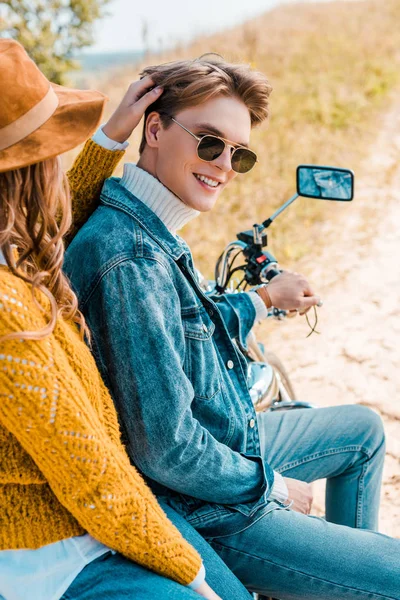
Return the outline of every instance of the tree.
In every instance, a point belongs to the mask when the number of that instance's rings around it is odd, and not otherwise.
[[[96,20],[104,16],[104,8],[111,0],[0,0],[0,37],[10,37],[20,42],[34,61],[50,80],[60,84],[64,83],[65,73],[79,66],[74,57],[76,51],[93,44],[93,26]]]

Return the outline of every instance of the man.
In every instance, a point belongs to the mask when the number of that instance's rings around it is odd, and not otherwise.
[[[93,336],[92,344],[99,368],[114,398],[129,456],[147,478],[153,490],[201,532],[249,589],[282,598],[399,598],[400,542],[365,529],[376,529],[384,451],[384,435],[380,418],[366,407],[352,406],[256,415],[246,386],[246,363],[233,341],[237,339],[243,344],[256,319],[263,315],[264,304],[303,311],[320,301],[302,276],[285,272],[256,293],[234,294],[213,300],[203,294],[196,279],[189,249],[175,232],[201,212],[210,211],[224,188],[239,174],[247,172],[255,164],[255,154],[248,148],[251,128],[267,118],[270,87],[264,76],[244,66],[208,58],[150,67],[143,72],[164,88],[164,93],[146,112],[139,164],[125,164],[123,179],[109,179],[103,188],[101,204],[70,246],[65,266],[75,288]],[[326,521],[308,516],[312,501],[309,482],[327,477]],[[115,141],[123,142],[127,135],[122,123]]]

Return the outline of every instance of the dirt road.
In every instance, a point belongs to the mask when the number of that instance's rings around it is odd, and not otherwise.
[[[340,207],[334,225],[325,222],[327,241],[322,254],[305,259],[298,269],[308,275],[325,303],[319,311],[318,330],[322,333],[305,339],[308,331],[304,318],[298,317],[282,323],[267,323],[259,326],[259,334],[267,343],[268,347],[279,355],[288,369],[299,398],[323,406],[356,403],[367,405],[379,412],[384,420],[387,436],[387,449],[381,510],[381,531],[400,538],[400,104],[396,104],[382,120],[381,130],[363,170],[364,175],[357,181],[355,202]],[[315,489],[315,514],[323,514],[324,490],[322,482],[317,482]],[[278,222],[271,231],[271,238],[279,233]]]

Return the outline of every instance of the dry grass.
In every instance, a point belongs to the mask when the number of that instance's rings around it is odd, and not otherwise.
[[[379,114],[386,108],[390,91],[398,85],[400,69],[400,0],[366,0],[362,2],[338,2],[288,5],[277,9],[230,31],[199,40],[166,56],[147,59],[149,64],[183,57],[192,58],[209,51],[221,53],[228,60],[250,62],[253,66],[267,74],[274,88],[271,104],[271,124],[253,130],[252,145],[259,154],[260,162],[251,174],[237,178],[221,199],[211,215],[205,215],[186,226],[184,236],[192,248],[199,268],[210,276],[216,258],[223,247],[237,232],[265,219],[276,207],[293,194],[295,187],[295,167],[301,163],[316,163],[350,167],[357,173],[366,151],[373,142],[379,121]],[[339,218],[343,205],[300,198],[271,229],[271,248],[280,260],[293,267],[296,261],[323,242],[321,222]],[[110,80],[96,83],[110,98],[109,112],[113,109],[130,81],[137,76],[138,68],[116,72]],[[140,134],[138,127],[126,158],[135,162]]]

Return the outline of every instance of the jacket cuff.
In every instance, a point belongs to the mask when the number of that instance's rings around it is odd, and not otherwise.
[[[239,339],[240,344],[247,350],[247,338],[251,330],[255,323],[256,311],[254,304],[249,293],[245,293],[243,294],[238,294],[236,295],[239,301],[246,306],[247,310],[241,313],[238,319]]]
[[[194,590],[198,589],[198,588],[205,580],[205,576],[206,574],[204,564],[202,563],[199,571],[194,580],[186,586]]]

